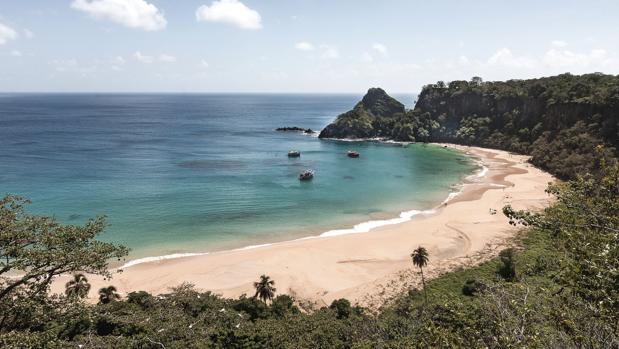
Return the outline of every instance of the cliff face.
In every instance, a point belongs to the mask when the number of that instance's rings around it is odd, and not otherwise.
[[[385,119],[397,117],[405,112],[404,105],[388,95],[385,91],[379,88],[370,88],[367,93],[359,103],[351,110],[338,116],[334,122],[323,129],[319,136],[321,138],[365,138],[380,137],[380,129],[376,126],[380,123],[381,119]]]
[[[475,78],[470,81],[455,81],[446,85],[442,82],[425,86],[420,94],[414,110],[404,111],[403,106],[379,89],[372,89],[352,111],[340,115],[334,123],[326,127],[320,137],[339,138],[354,138],[379,137],[401,141],[445,142],[492,147],[532,155],[532,162],[560,177],[567,178],[577,173],[590,170],[596,166],[595,154],[597,145],[605,145],[604,156],[616,158],[619,145],[619,76],[596,74],[578,76],[567,74],[546,78],[526,80],[512,80],[504,82],[482,82],[480,78]]]

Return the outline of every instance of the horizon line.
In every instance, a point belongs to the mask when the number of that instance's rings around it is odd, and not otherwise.
[[[0,94],[218,94],[222,95],[229,94],[263,94],[298,95],[303,94],[326,95],[355,95],[364,94],[368,91],[362,92],[314,92],[310,91],[306,92],[290,92],[266,91],[262,92],[258,91],[0,91]],[[419,92],[409,92],[398,91],[394,92],[388,92],[391,94],[419,94]]]

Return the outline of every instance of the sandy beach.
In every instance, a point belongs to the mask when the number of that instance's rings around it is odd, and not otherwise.
[[[124,295],[132,291],[144,290],[155,294],[167,292],[169,288],[185,282],[193,283],[200,290],[209,290],[227,297],[237,297],[243,294],[253,295],[253,283],[262,274],[266,274],[276,281],[277,294],[288,293],[309,307],[327,305],[334,299],[347,298],[353,302],[368,306],[378,306],[394,294],[420,283],[420,278],[410,259],[410,253],[420,245],[429,249],[430,260],[426,273],[430,278],[455,268],[478,264],[496,255],[516,231],[501,212],[503,205],[510,204],[517,209],[540,209],[549,203],[550,198],[544,191],[553,177],[527,163],[527,156],[517,155],[502,151],[472,147],[449,145],[477,158],[488,170],[481,176],[472,176],[464,183],[460,193],[431,212],[418,215],[403,223],[381,226],[366,233],[310,238],[279,243],[248,249],[217,252],[204,255],[163,260],[133,265],[114,275],[112,281],[96,276],[88,276],[92,286],[89,297],[96,300],[98,288],[113,284]],[[52,287],[52,292],[62,292],[69,275],[57,278]]]

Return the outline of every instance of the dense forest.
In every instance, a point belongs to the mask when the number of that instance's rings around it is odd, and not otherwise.
[[[350,111],[339,116],[335,122],[324,129],[321,134],[321,138],[383,138],[401,141],[446,142],[495,148],[532,155],[531,162],[561,178],[572,178],[574,174],[594,170],[593,154],[595,145],[605,144],[605,157],[617,157],[619,145],[619,77],[597,73],[578,76],[569,74],[528,80],[511,80],[503,82],[485,82],[477,76],[468,81],[453,81],[447,84],[441,81],[423,87],[413,110],[405,111],[404,106],[378,88],[370,89],[365,98]]]
[[[113,285],[99,290],[99,302],[95,306],[83,300],[91,286],[83,273],[110,275],[106,262],[127,256],[126,248],[95,239],[105,229],[105,220],[97,217],[83,226],[62,225],[51,218],[29,215],[26,199],[9,195],[0,200],[0,348],[439,348],[619,348],[619,164],[614,158],[617,135],[616,101],[618,97],[616,77],[595,74],[578,77],[567,75],[537,80],[484,83],[479,80],[425,86],[414,111],[409,111],[376,88],[351,112],[322,133],[324,137],[345,131],[344,122],[356,130],[359,113],[367,133],[354,133],[358,137],[382,136],[396,139],[437,140],[500,147],[538,155],[540,164],[569,180],[551,185],[547,191],[556,197],[555,203],[541,212],[516,211],[507,205],[503,210],[510,223],[521,228],[514,248],[505,249],[495,258],[476,267],[455,271],[426,282],[422,289],[412,289],[377,310],[355,306],[343,298],[326,307],[305,312],[290,296],[277,293],[277,280],[256,275],[256,293],[229,300],[184,283],[159,296],[137,291],[120,298]],[[65,273],[74,274],[63,295],[48,295],[49,285],[55,276]],[[432,255],[412,250],[411,267],[420,271],[434,260]],[[590,94],[576,97],[568,92],[581,82]],[[557,154],[571,161],[559,163],[549,157]],[[536,83],[537,98],[528,94]],[[537,136],[526,138],[523,129]],[[518,91],[524,95],[507,96]]]

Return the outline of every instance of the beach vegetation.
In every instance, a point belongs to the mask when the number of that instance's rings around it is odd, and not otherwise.
[[[426,248],[420,246],[416,249],[415,249],[411,255],[411,258],[414,265],[420,269],[421,278],[424,292],[424,296],[427,304],[427,291],[425,282],[425,278],[423,272],[423,267],[427,266],[429,260],[429,256],[428,252]]]
[[[260,276],[260,280],[254,283],[254,287],[256,290],[254,297],[260,299],[265,303],[272,300],[275,294],[276,290],[275,286],[275,281],[268,276],[264,274]]]
[[[66,283],[65,288],[65,294],[69,297],[86,298],[91,287],[87,279],[83,274],[79,273],[74,275],[72,280]]]
[[[117,301],[117,300],[121,299],[121,296],[119,295],[115,286],[109,285],[111,286],[103,287],[105,288],[100,288],[98,292],[99,298],[99,303],[102,304],[106,304]]]
[[[497,270],[498,275],[502,277],[505,281],[512,281],[516,279],[516,269],[514,260],[514,256],[515,252],[513,248],[508,248],[503,250],[499,253],[499,257],[501,264]]]

